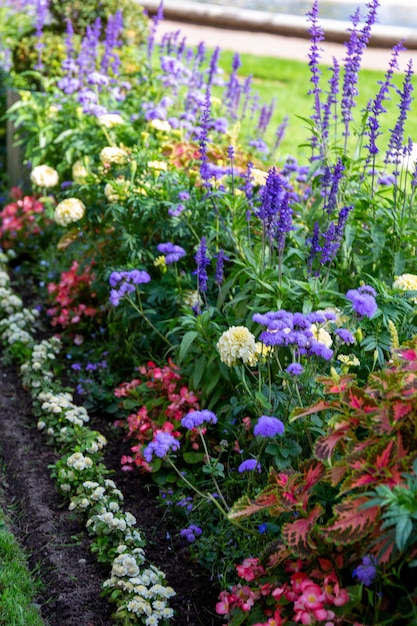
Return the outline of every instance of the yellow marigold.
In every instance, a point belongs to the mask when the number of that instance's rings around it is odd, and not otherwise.
[[[115,126],[124,124],[124,120],[123,119],[119,114],[113,113],[106,113],[104,114],[103,114],[98,117],[98,121],[100,125],[106,128],[111,128]]]
[[[31,182],[36,185],[40,187],[48,188],[53,187],[57,185],[59,181],[59,177],[57,171],[51,167],[46,165],[40,165],[35,167],[32,171],[30,175]]]
[[[258,358],[258,354],[254,335],[244,326],[232,326],[222,334],[216,346],[219,353],[221,361],[225,363],[229,367],[234,366],[239,358],[246,364],[252,366],[256,365]]]
[[[333,341],[330,334],[323,328],[318,327],[314,324],[311,325],[311,330],[313,333],[315,339],[329,348],[333,345]]]
[[[128,158],[126,151],[120,148],[111,146],[107,146],[101,150],[99,158],[102,163],[106,165],[107,164],[114,164],[121,165],[125,164]]]
[[[73,181],[78,184],[83,184],[85,181],[88,175],[88,171],[85,166],[83,162],[79,160],[74,163],[72,167],[72,171]]]
[[[393,289],[399,289],[405,291],[410,291],[417,290],[417,275],[407,273],[396,277],[393,283]],[[415,303],[417,303],[417,298],[410,298]]]
[[[79,220],[84,216],[85,212],[85,206],[79,199],[75,198],[67,198],[58,204],[55,209],[55,213],[54,217],[57,224],[61,226],[66,226],[70,223],[75,222]]]
[[[166,264],[166,258],[164,255],[160,255],[154,259],[153,264],[156,267],[160,267],[162,273],[165,273],[167,269]]]

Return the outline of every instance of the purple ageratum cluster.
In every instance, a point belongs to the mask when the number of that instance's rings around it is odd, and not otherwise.
[[[254,428],[254,435],[264,437],[274,437],[278,435],[283,435],[285,430],[283,422],[279,419],[275,417],[263,415],[259,418],[257,423]]]
[[[109,282],[111,287],[110,296],[109,300],[113,306],[118,306],[120,300],[126,295],[135,291],[137,285],[144,284],[152,281],[150,276],[145,270],[138,270],[125,271],[116,271],[112,272],[109,278]]]
[[[252,471],[257,471],[259,474],[261,471],[261,466],[259,462],[255,459],[247,459],[240,464],[238,468],[238,473],[243,473],[249,471],[254,472]]]
[[[376,291],[370,286],[364,285],[356,289],[349,290],[346,294],[346,298],[351,302],[353,311],[361,318],[364,317],[372,318],[376,312],[378,308],[375,298],[377,294]]]
[[[376,570],[377,562],[374,556],[364,556],[361,564],[354,569],[352,575],[353,577],[358,579],[362,584],[366,586],[370,586],[375,580],[377,575],[377,568]]]
[[[158,251],[162,253],[165,257],[165,262],[169,265],[178,261],[186,255],[186,251],[180,246],[174,244],[170,242],[165,242],[167,243],[162,243],[157,246]]]
[[[326,311],[317,311],[306,314],[298,313],[293,313],[283,310],[271,311],[264,314],[254,313],[252,320],[268,328],[260,334],[259,340],[267,346],[277,346],[290,347],[293,351],[297,359],[301,356],[318,356],[328,361],[333,357],[333,351],[328,346],[316,340],[312,328],[312,324],[322,324],[335,319],[334,313]]]
[[[182,418],[181,422],[182,426],[188,430],[192,430],[200,427],[204,424],[216,424],[218,420],[214,412],[206,409],[201,410],[190,411],[186,416]]]
[[[187,541],[191,543],[195,541],[197,537],[201,536],[202,532],[201,528],[193,524],[192,524],[186,528],[182,529],[179,534],[180,534],[180,537],[187,539]]]
[[[177,451],[180,447],[180,442],[174,436],[167,432],[159,432],[143,451],[143,456],[147,463],[151,463],[154,456],[160,458],[164,458],[171,451]]]

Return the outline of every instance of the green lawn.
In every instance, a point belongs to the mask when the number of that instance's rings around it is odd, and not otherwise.
[[[307,93],[311,87],[310,72],[307,62],[303,62],[241,54],[242,65],[239,70],[240,77],[253,75],[254,85],[261,97],[262,101],[270,102],[272,98],[276,98],[277,104],[270,127],[272,134],[285,116],[289,115],[289,126],[280,148],[280,156],[291,155],[299,157],[304,153],[310,155],[308,150],[299,146],[309,138],[310,133],[301,117],[309,118],[312,112],[313,97]],[[355,110],[356,121],[360,120],[361,114],[371,98],[375,97],[379,88],[378,81],[384,80],[385,72],[370,70],[361,70],[359,80],[359,93]],[[383,104],[388,111],[379,119],[384,132],[380,146],[387,146],[389,135],[388,131],[395,126],[398,113],[398,96],[394,93],[391,100]],[[417,142],[417,119],[415,102],[409,114],[405,129],[405,141],[409,136]],[[227,72],[230,68],[234,52],[222,51],[220,65]],[[323,92],[327,92],[330,73],[326,65],[320,68],[323,73],[320,87]],[[398,74],[393,78],[397,87],[402,86],[403,74]],[[414,88],[417,82],[414,77]]]

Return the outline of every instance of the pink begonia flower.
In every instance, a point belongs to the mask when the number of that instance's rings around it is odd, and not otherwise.
[[[263,566],[259,564],[259,558],[246,558],[241,565],[236,565],[237,574],[246,581],[249,582],[253,581],[261,575],[265,573]]]

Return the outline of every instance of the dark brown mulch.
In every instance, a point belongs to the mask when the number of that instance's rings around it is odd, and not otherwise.
[[[109,575],[109,569],[98,563],[90,552],[84,526],[76,514],[70,512],[57,492],[48,467],[55,459],[53,452],[46,446],[42,435],[37,431],[29,396],[21,387],[18,375],[14,368],[0,364],[0,455],[4,464],[3,506],[11,506],[15,534],[29,554],[30,567],[37,569],[44,586],[38,599],[45,622],[50,626],[113,626],[113,606],[100,596],[101,584]],[[154,494],[148,490],[143,480],[135,474],[125,474],[119,471],[120,448],[115,441],[106,452],[106,467],[115,470],[114,480],[125,496],[124,508],[135,515],[147,541],[146,557],[166,573],[168,582],[178,593],[171,603],[175,611],[173,626],[218,626],[223,622],[215,614],[215,605],[219,590],[216,584],[202,568],[190,561],[186,547],[167,539],[167,533],[173,532],[168,520],[162,520],[162,514],[156,503]],[[105,434],[106,422],[96,422],[92,426]]]

